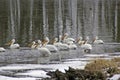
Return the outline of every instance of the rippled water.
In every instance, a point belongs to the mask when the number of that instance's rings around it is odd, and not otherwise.
[[[94,59],[101,58],[106,59],[110,59],[116,57],[120,57],[120,53],[119,51],[120,49],[116,49],[120,47],[120,44],[116,43],[104,43],[106,44],[97,45],[93,45],[93,49],[91,53],[90,54],[86,53],[83,53],[81,49],[79,47],[77,50],[73,50],[68,53],[67,54],[68,50],[65,54],[61,54],[65,56],[61,56],[62,58],[60,62],[59,59],[57,61],[53,59],[49,62],[49,64],[44,63],[40,64],[32,63],[34,64],[28,63],[27,63],[23,60],[24,61],[20,63],[18,58],[18,61],[14,60],[16,59],[13,59],[13,63],[1,65],[0,68],[0,78],[3,80],[33,80],[40,79],[44,77],[50,77],[45,74],[49,71],[53,71],[57,69],[58,69],[63,72],[64,72],[64,69],[68,69],[69,66],[75,68],[85,69],[84,68],[84,66],[90,61]],[[18,54],[20,50],[16,50],[14,53],[18,52]],[[27,49],[22,48],[24,49],[21,48],[23,51]],[[31,53],[35,54],[33,52],[38,51],[34,50],[36,51],[32,50],[34,51]],[[31,52],[31,50],[26,51],[29,52]],[[44,61],[46,59],[40,59]],[[11,53],[9,49],[9,54]],[[28,61],[29,61],[30,57],[29,60],[27,57]],[[14,55],[13,55],[14,57],[16,56]],[[5,53],[7,53],[6,51]],[[33,61],[35,61],[34,59]]]

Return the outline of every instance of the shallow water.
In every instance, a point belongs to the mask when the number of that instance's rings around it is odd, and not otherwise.
[[[1,63],[0,70],[0,78],[3,80],[33,80],[40,79],[44,77],[50,77],[45,74],[49,71],[56,71],[54,70],[58,69],[63,72],[64,72],[64,69],[68,69],[68,67],[78,68],[80,69],[84,69],[84,66],[90,61],[94,59],[101,58],[106,59],[110,59],[114,57],[120,57],[120,55],[119,48],[120,44],[114,43],[105,43],[107,44],[102,45],[104,44],[98,45],[93,45],[93,51],[92,49],[91,53],[83,53],[83,52],[79,47],[77,50],[65,51],[67,52],[62,51],[62,52],[58,54],[61,54],[61,61],[58,59],[53,59],[47,63],[38,64],[36,63],[27,63],[23,61],[24,62],[19,63],[19,59],[18,62],[17,62],[15,58],[12,60],[14,62],[7,64],[2,65]],[[18,52],[21,50],[17,50],[15,51],[11,54],[14,58],[15,55],[16,57],[15,52]],[[28,54],[33,54],[34,50],[32,51],[30,50],[26,51],[22,50],[25,52],[32,52]],[[10,54],[11,50],[8,50],[6,53],[5,51],[6,55]],[[26,58],[26,59],[30,59],[31,60],[30,58]],[[3,56],[3,52],[1,55]],[[37,53],[36,49],[35,52]],[[26,56],[22,57],[25,58],[25,57]],[[22,51],[21,54],[22,56]],[[35,55],[34,57],[36,57]]]

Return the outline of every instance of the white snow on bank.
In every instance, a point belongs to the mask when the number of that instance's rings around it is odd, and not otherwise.
[[[81,69],[82,68],[83,70],[83,66],[84,66],[88,63],[84,61],[85,62],[79,61],[69,61],[71,62],[67,61],[69,62],[65,62],[58,64],[14,64],[6,66],[4,66],[0,67],[0,70],[19,70],[23,69],[21,70],[28,69],[33,69],[40,68],[44,68],[48,69],[46,68],[50,69],[50,68],[54,70],[55,69],[65,69],[69,67],[75,67],[73,68],[79,67]]]
[[[86,54],[83,56],[90,57],[108,57],[110,55],[106,54]]]
[[[28,71],[24,73],[18,73],[15,75],[26,75],[34,77],[43,77],[41,78],[51,77],[46,75],[47,72],[46,72],[42,70],[31,70],[29,71]]]
[[[27,77],[25,78],[16,78],[3,76],[0,75],[0,80],[36,80],[36,78]]]
[[[120,78],[120,74],[117,74],[112,77],[107,80],[119,80]]]
[[[63,72],[65,72],[65,68],[66,70],[70,67],[75,68],[84,69],[84,68],[87,63],[88,62],[83,61],[85,62],[79,61],[67,61],[69,62],[65,62],[58,64],[14,64],[6,66],[4,66],[0,67],[1,72],[2,70],[5,71],[10,70],[8,71],[12,70],[10,71],[14,70],[18,70],[33,69],[25,72],[17,73],[14,75],[21,76],[26,76],[39,77],[46,78],[44,77],[48,77],[50,76],[46,75],[47,72],[43,70],[51,71],[55,71],[57,69]],[[32,80],[36,80],[34,78],[30,79],[32,78],[25,78],[27,79],[22,78],[18,79],[17,78],[3,77],[3,79],[1,80],[9,80],[7,79],[12,80],[30,80],[28,79]],[[0,77],[1,79],[1,75]]]

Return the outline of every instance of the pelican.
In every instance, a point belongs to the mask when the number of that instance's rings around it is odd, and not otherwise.
[[[78,45],[82,45],[85,41],[81,40],[83,39],[81,36],[77,39],[76,43],[78,43]]]
[[[103,40],[99,39],[98,40],[98,36],[96,36],[93,41],[93,44],[103,44],[104,43]]]
[[[48,37],[44,39],[46,40],[42,42],[47,42],[43,44],[45,44],[45,48],[46,48],[51,52],[53,56],[52,55],[50,59],[53,60],[60,60],[61,62],[61,55],[59,54],[59,50],[57,46],[56,48],[56,46],[52,44],[48,44],[49,42],[49,38]],[[53,42],[54,42],[54,41],[53,40]]]
[[[1,47],[0,48],[0,52],[5,52],[5,48]]]
[[[72,43],[73,44],[70,44],[68,45],[70,50],[76,50],[77,48],[77,46],[76,45]]]
[[[7,45],[11,46],[10,47],[10,49],[16,49],[20,47],[20,45],[16,43],[17,44],[13,44],[15,43],[15,39],[12,39],[11,41],[6,44]]]
[[[92,45],[87,43],[87,40],[85,40],[85,41],[81,46],[82,49],[84,49],[84,52],[89,53],[90,53],[92,49]]]
[[[65,33],[62,38],[62,41],[67,44],[71,44],[75,42],[75,39],[68,37],[68,35],[69,34]]]
[[[36,44],[34,40],[29,46],[31,47],[29,48],[35,49],[36,48]]]
[[[60,51],[63,50],[69,50],[69,46],[66,44],[61,42],[62,38],[61,34],[60,36],[59,34],[59,40],[58,42],[58,38],[55,38],[53,41],[53,45],[55,45]]]
[[[58,50],[56,46],[54,45],[48,44],[49,42],[49,38],[47,37],[45,37],[44,42],[43,40],[42,45],[48,49],[49,50],[51,51],[49,52],[58,52]]]
[[[69,38],[67,33],[64,34],[63,42],[68,45],[69,49],[77,49],[77,47],[74,43],[75,41],[76,40],[70,37]]]
[[[68,37],[68,33],[66,33],[62,36],[61,37],[62,42],[63,41]]]
[[[52,53],[48,50],[50,49],[48,49],[44,46],[42,46],[42,42],[39,40],[38,40],[35,48],[41,52],[43,56],[50,56],[51,54]]]

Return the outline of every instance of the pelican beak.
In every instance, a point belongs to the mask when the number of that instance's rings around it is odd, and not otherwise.
[[[81,40],[79,39],[80,38],[76,39],[76,43],[77,43]]]
[[[62,38],[62,40],[64,40],[66,36],[67,35],[63,35]]]
[[[56,43],[56,40],[55,39],[51,41],[52,44]]]
[[[82,43],[85,44],[87,43],[87,40],[86,40]]]
[[[8,46],[12,44],[12,41],[10,41],[5,44],[6,45]]]
[[[94,37],[93,41],[94,43],[96,39]]]
[[[35,43],[35,48],[37,48],[39,44],[40,43]]]
[[[31,47],[33,44],[33,42],[32,42],[28,44],[28,47]]]
[[[48,41],[47,40],[43,40],[42,42],[42,46],[45,46]]]

